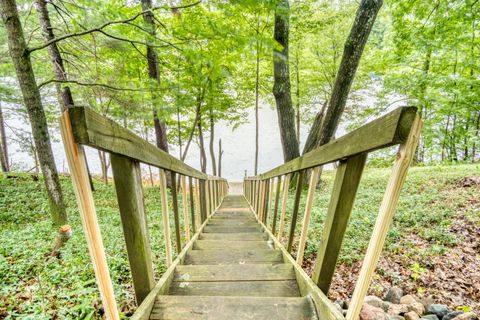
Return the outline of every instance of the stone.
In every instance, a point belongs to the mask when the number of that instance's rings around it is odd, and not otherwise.
[[[342,308],[339,304],[335,303],[334,304],[335,308],[340,312],[342,312],[343,309]]]
[[[389,309],[392,304],[391,302],[385,301],[384,301],[382,305],[382,309],[386,312],[388,312]]]
[[[404,320],[406,319],[402,316],[398,315],[392,315],[394,316],[390,316],[389,319],[390,320]]]
[[[462,312],[464,311],[452,311],[454,312],[450,312],[445,315],[442,319],[443,320],[451,320],[464,313]]]
[[[401,296],[400,303],[401,304],[409,305],[415,302],[417,302],[414,296],[412,295],[406,295],[402,297]]]
[[[370,305],[366,303],[364,303],[361,310],[359,319],[362,320],[389,320],[389,318],[387,314],[380,308],[375,307]]]
[[[423,304],[418,302],[415,302],[407,306],[408,310],[408,311],[412,311],[416,312],[419,316],[422,316],[424,314],[425,310],[425,308]]]
[[[345,300],[344,300],[339,299],[335,301],[335,304],[337,304],[343,309],[348,309],[348,308],[347,304]]]
[[[428,315],[421,316],[423,317],[420,319],[427,320],[440,320],[436,315],[432,314]]]
[[[391,304],[387,312],[390,315],[402,315],[408,312],[408,308],[407,305],[397,304]]]
[[[383,308],[383,303],[382,299],[379,298],[375,296],[371,295],[367,296],[366,296],[364,300],[364,303],[366,303],[372,306],[379,308]]]
[[[439,319],[443,319],[443,318],[449,311],[448,307],[446,305],[440,304],[432,304],[428,306],[425,313],[428,314],[435,314]]]
[[[394,286],[392,287],[391,287],[384,298],[385,301],[390,302],[394,304],[399,304],[400,302],[400,300],[403,295],[403,291],[401,288]]]
[[[424,299],[419,300],[419,302],[421,302],[425,307],[426,308],[427,308],[432,304],[434,303],[434,299],[432,295],[429,295],[429,296],[422,298]]]
[[[453,318],[453,320],[471,320],[476,319],[476,316],[474,312],[469,312],[458,315],[457,317]]]
[[[405,320],[420,320],[420,316],[416,313],[413,311],[409,311],[411,312],[407,312],[404,316]]]

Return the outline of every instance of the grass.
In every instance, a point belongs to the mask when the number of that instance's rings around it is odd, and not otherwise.
[[[50,251],[55,233],[48,216],[48,206],[41,181],[34,181],[27,175],[12,178],[0,177],[0,319],[101,319],[102,309],[70,181],[67,177],[62,177],[62,184],[68,206],[68,214],[74,234],[62,251],[61,259],[48,261],[44,258]],[[480,224],[479,202],[480,192],[479,186],[461,187],[457,183],[466,176],[480,175],[480,165],[458,165],[454,166],[420,167],[411,169],[403,191],[396,216],[387,238],[384,256],[398,257],[398,261],[410,272],[408,280],[412,286],[418,286],[426,270],[432,269],[431,262],[434,257],[447,256],[451,249],[461,244],[464,237],[453,228],[458,222]],[[109,265],[119,306],[123,317],[129,316],[134,308],[134,299],[131,279],[114,188],[95,180],[94,197]],[[389,169],[367,169],[363,176],[345,238],[339,263],[341,267],[352,267],[359,263],[363,258],[388,178]],[[145,187],[145,200],[156,278],[158,279],[164,271],[164,241],[162,233],[160,195],[156,187]],[[325,211],[334,179],[334,171],[327,171],[323,174],[321,187],[316,194],[305,260],[314,259],[322,229]],[[386,268],[384,272],[392,283],[395,279]],[[297,238],[299,233],[302,213],[297,226]],[[293,193],[289,202],[289,209],[293,206]],[[405,281],[400,273],[397,281]],[[302,199],[301,214],[305,198],[305,194]],[[419,246],[419,241],[428,244]],[[178,203],[181,207],[181,195]]]

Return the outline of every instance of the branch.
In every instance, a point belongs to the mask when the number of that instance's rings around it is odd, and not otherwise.
[[[163,9],[166,7],[155,7],[141,12],[140,12],[129,18],[121,20],[110,21],[98,27],[83,31],[66,34],[58,37],[46,42],[39,46],[27,49],[27,53],[29,54],[35,51],[43,49],[53,44],[58,42],[69,38],[83,36],[91,33],[98,32],[104,33],[103,29],[109,26],[120,24],[125,24],[131,22],[135,20],[142,15],[146,13],[155,11],[156,10]],[[171,10],[174,9],[178,9],[191,7],[201,3],[202,0],[198,0],[198,1],[188,5],[175,7],[167,7]]]
[[[76,84],[82,86],[93,86],[102,87],[113,90],[118,91],[123,91],[144,92],[148,92],[152,91],[152,89],[141,89],[123,88],[115,87],[107,84],[97,83],[85,83],[75,80],[60,80],[52,79],[47,81],[46,81],[38,85],[39,90],[40,89],[45,86],[52,83],[69,83]],[[160,91],[158,90],[153,90],[155,91]]]

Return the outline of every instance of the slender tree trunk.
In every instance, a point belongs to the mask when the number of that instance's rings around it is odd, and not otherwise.
[[[197,100],[196,111],[194,120],[185,149],[181,157],[181,160],[184,161],[186,157],[190,145],[194,135],[195,129],[197,126],[199,120],[201,108],[201,104],[203,103],[204,90],[200,90],[198,97],[197,95]]]
[[[223,152],[222,148],[222,141],[220,137],[219,142],[218,159],[218,176],[221,177],[222,177],[222,160],[224,150]]]
[[[180,109],[178,105],[177,107],[177,121],[178,139],[179,149],[179,153],[180,159],[182,156],[182,143],[181,130],[180,113]]]
[[[301,120],[300,113],[300,82],[299,75],[300,77],[299,70],[299,60],[298,51],[299,49],[297,45],[296,55],[295,53],[296,63],[295,62],[296,81],[296,126],[297,140],[300,144],[300,118]]]
[[[49,201],[52,220],[55,225],[63,225],[67,223],[67,216],[63,196],[51,146],[46,117],[44,111],[39,91],[37,86],[18,13],[15,0],[0,0],[1,12],[3,22],[7,31],[9,51],[15,68],[18,80],[31,125],[33,137],[43,175]]]
[[[212,108],[210,105],[210,115],[209,113],[210,119],[210,131],[209,148],[211,160],[212,168],[212,173],[215,177],[217,174],[216,161],[214,149],[215,130],[214,117]]]
[[[9,163],[9,159],[8,148],[6,137],[5,126],[1,101],[0,102],[0,159],[2,170],[2,172],[6,173],[10,171]]]
[[[303,154],[304,154],[316,148],[319,140],[324,116],[326,108],[328,104],[328,101],[325,101],[320,111],[316,114],[315,118],[311,127],[303,150]]]
[[[446,156],[445,152],[448,138],[448,132],[450,121],[450,112],[447,116],[447,120],[444,131],[444,136],[442,144],[441,159],[443,161],[445,160]]]
[[[430,70],[432,49],[430,45],[427,48],[423,69],[423,73],[424,79],[420,86],[420,100],[421,106],[420,113],[424,121],[428,113],[427,111],[428,103],[426,98],[427,84],[427,79]],[[416,153],[413,159],[414,162],[424,162],[425,144],[423,135],[421,135],[416,151]]]
[[[159,117],[158,110],[158,95],[156,92],[160,83],[160,75],[158,57],[153,46],[150,45],[151,39],[147,36],[147,52],[148,70],[149,78],[154,79],[158,85],[152,88],[153,112],[155,135],[157,147],[168,153],[169,151],[167,137],[167,130],[165,121]],[[147,12],[143,13],[143,17],[147,30],[149,30],[151,38],[156,36],[156,26],[153,14],[150,10],[152,7],[152,0],[141,0],[142,10]]]
[[[202,122],[201,110],[200,109],[198,121],[198,125],[199,137],[198,135],[199,141],[200,156],[201,164],[201,171],[206,174],[207,162],[206,154],[205,150],[203,133]]]
[[[341,117],[344,111],[349,92],[365,46],[379,10],[383,4],[383,0],[362,0],[356,14],[355,20],[349,35],[345,43],[343,55],[335,81],[328,107],[324,117],[322,128],[317,146],[323,145],[329,142],[335,134]]]
[[[260,80],[259,78],[260,56],[260,46],[257,41],[256,48],[256,66],[255,77],[256,75],[255,82],[255,152],[254,173],[255,177],[258,173],[258,168],[259,146],[259,84]],[[260,17],[258,17],[257,21],[257,25],[256,32],[258,38],[260,31]]]
[[[295,112],[292,106],[290,77],[289,64],[289,0],[280,0],[277,5],[275,12],[274,33],[274,38],[282,48],[281,50],[275,49],[273,53],[274,67],[274,79],[273,94],[275,98],[279,124],[281,140],[285,162],[293,159],[299,157],[299,145],[295,130]]]
[[[475,137],[478,137],[480,132],[480,110],[477,115],[476,122],[476,126],[475,124],[476,129],[475,133]],[[474,141],[472,148],[472,162],[475,162],[476,153],[477,151],[477,147]]]

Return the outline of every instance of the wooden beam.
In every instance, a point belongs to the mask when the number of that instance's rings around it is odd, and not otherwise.
[[[144,206],[144,200],[141,175],[139,162],[121,155],[111,154],[111,161],[115,187],[119,206],[122,224],[127,250],[137,304],[138,306],[153,288],[155,284],[148,231],[145,211]]]
[[[304,217],[302,225],[302,229],[300,238],[299,243],[296,261],[297,261],[298,265],[302,266],[303,261],[304,251],[306,243],[310,221],[311,212],[313,204],[314,196],[320,173],[322,167],[315,167],[312,172],[309,183],[309,187],[307,195],[305,210]]]
[[[192,177],[203,179],[207,177],[205,174],[191,167],[146,141],[134,133],[111,120],[86,107],[73,107],[68,110],[71,120],[74,138],[77,143],[88,145],[94,148],[126,156],[144,163]]]
[[[187,243],[190,239],[190,227],[189,222],[188,207],[188,203],[187,188],[185,176],[181,176],[182,199],[182,203],[184,216],[185,238]]]
[[[106,320],[115,320],[120,319],[118,311],[111,279],[105,253],[92,193],[89,181],[85,155],[82,148],[75,142],[72,130],[71,120],[67,111],[61,116],[60,122],[60,126],[62,137],[71,177],[84,232],[100,295],[105,314]]]
[[[298,171],[311,168],[332,162],[345,159],[349,157],[357,154],[369,152],[404,142],[412,126],[416,113],[416,108],[412,107],[403,107],[395,110],[357,129],[338,139],[332,141],[327,144],[313,150],[304,155],[275,168],[261,175],[261,179],[265,179]]]
[[[291,174],[286,174],[285,177],[283,185],[282,205],[281,210],[280,222],[279,227],[279,231],[277,237],[280,242],[281,242],[283,235],[284,226],[285,222],[285,217],[287,205],[289,189]]]
[[[323,292],[327,295],[332,279],[351,212],[366,160],[368,154],[361,154],[352,157],[340,163],[337,169],[336,176],[326,216],[322,235],[312,276],[312,280],[316,283]]]
[[[172,263],[172,258],[171,243],[170,234],[169,215],[166,178],[165,172],[163,169],[159,169],[159,183],[161,196],[162,210],[162,217],[163,229],[165,245],[166,265],[168,268]]]
[[[417,113],[409,134],[405,142],[400,147],[390,179],[386,189],[382,203],[379,210],[379,213],[367,251],[355,288],[346,317],[347,320],[354,320],[358,319],[368,287],[377,264],[384,244],[385,239],[392,221],[399,198],[402,187],[406,178],[407,172],[416,148],[422,126],[422,121]]]
[[[294,206],[293,208],[291,222],[289,235],[287,247],[287,251],[291,253],[292,248],[293,244],[296,226],[300,202],[301,198],[303,181],[304,171],[299,171],[297,177],[296,193],[295,195]]]

